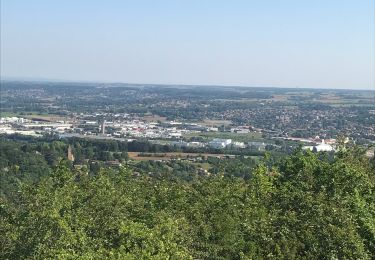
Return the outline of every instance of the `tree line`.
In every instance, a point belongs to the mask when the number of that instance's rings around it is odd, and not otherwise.
[[[249,178],[237,177],[220,173],[205,177],[197,176],[188,181],[180,179],[169,173],[162,173],[156,176],[134,174],[130,168],[112,169],[103,169],[93,177],[83,170],[71,168],[67,162],[62,161],[54,167],[52,171],[33,184],[19,183],[18,190],[9,201],[1,197],[0,245],[2,259],[47,258],[153,259],[372,259],[375,251],[375,210],[374,183],[375,163],[364,156],[360,149],[354,148],[341,151],[333,156],[322,153],[315,153],[298,150],[292,155],[277,162],[270,162],[267,158],[255,168]]]

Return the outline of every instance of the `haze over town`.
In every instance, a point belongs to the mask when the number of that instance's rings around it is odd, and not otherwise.
[[[45,79],[65,81],[87,81],[162,84],[220,85],[241,86],[373,89],[375,85],[374,18],[374,2],[370,0],[355,1],[323,0],[303,2],[289,0],[285,1],[184,1],[163,0],[158,2],[146,0],[136,1],[79,1],[67,0],[62,2],[9,0],[3,0],[1,6],[1,76],[20,79]]]

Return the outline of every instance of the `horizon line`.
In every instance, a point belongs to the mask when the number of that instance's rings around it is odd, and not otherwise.
[[[63,79],[41,78],[37,77],[7,76],[0,76],[0,81],[26,82],[30,82],[57,83],[74,83],[97,84],[116,84],[139,85],[147,85],[170,86],[181,86],[192,87],[196,86],[213,87],[224,87],[228,88],[232,87],[245,88],[266,88],[289,89],[304,89],[327,90],[340,90],[363,91],[375,91],[375,86],[367,88],[340,88],[320,87],[288,86],[258,86],[242,85],[210,84],[202,84],[168,83],[144,83],[126,82],[120,81],[98,80],[81,80]]]

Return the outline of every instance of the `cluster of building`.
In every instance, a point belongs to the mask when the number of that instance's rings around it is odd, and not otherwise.
[[[36,120],[17,117],[4,117],[0,119],[0,133],[12,134],[17,133],[21,134],[38,136],[45,133],[64,134],[73,134],[86,136],[109,137],[117,138],[126,137],[156,139],[181,138],[183,135],[198,131],[186,129],[181,123],[172,122],[161,124],[154,122],[147,122],[135,119],[111,120],[98,119],[92,120],[81,120],[76,118],[68,120],[55,121],[43,120]]]
[[[275,147],[279,147],[279,146],[269,143],[251,141],[253,142],[242,142],[234,141],[231,139],[226,139],[214,138],[214,139],[208,142],[199,142],[195,141],[191,142],[181,141],[183,140],[177,141],[172,142],[169,144],[181,147],[193,147],[191,148],[208,147],[214,149],[223,149],[227,148],[238,149],[243,149],[247,148],[258,151],[265,151],[267,145],[273,146]]]
[[[184,129],[180,129],[172,123],[168,124],[161,125],[155,122],[150,122],[150,123],[138,120],[128,120],[130,121],[116,122],[106,122],[107,126],[113,129],[112,135],[116,137],[121,137],[128,136],[136,138],[163,139],[177,138],[181,138],[185,134],[191,133],[191,131]]]
[[[218,132],[220,131],[218,127],[211,125],[200,124],[191,122],[184,122],[170,121],[158,122],[155,120],[148,121],[133,115],[128,114],[93,113],[95,114],[84,114],[76,115],[76,123],[73,132],[85,135],[98,135],[110,137],[125,138],[125,137],[155,139],[179,139],[186,135],[203,132]],[[242,134],[250,133],[252,131],[262,131],[259,129],[254,129],[250,126],[238,126],[223,130],[227,132]],[[212,146],[214,147],[216,141],[218,149],[228,146],[228,143],[220,144],[220,140],[213,140]],[[245,144],[236,143],[233,145],[241,147],[245,145]]]
[[[215,138],[209,142],[192,141],[188,142],[183,140],[183,136],[204,131],[219,131],[214,127],[209,127],[194,123],[184,123],[172,121],[170,122],[148,122],[138,119],[130,118],[128,114],[114,115],[111,120],[104,120],[102,114],[93,114],[90,119],[87,115],[82,118],[78,116],[68,121],[41,121],[17,117],[6,117],[0,119],[0,133],[12,134],[17,133],[27,135],[40,136],[45,133],[54,133],[63,136],[83,136],[95,138],[144,138],[152,140],[165,139],[179,140],[177,141],[171,141],[167,144],[183,147],[189,147],[194,148],[207,147],[215,149],[234,148],[250,148],[261,151],[265,150],[266,144],[263,142],[238,142],[231,139],[223,139]],[[249,133],[249,128],[243,127],[236,127],[229,130],[233,133]]]
[[[68,122],[62,121],[51,122],[44,120],[38,121],[40,120],[35,120],[19,117],[2,117],[0,120],[0,133],[11,134],[18,134],[36,136],[41,136],[45,133],[52,133],[50,132],[59,133],[64,133],[71,130],[73,128],[73,124]]]
[[[223,112],[213,112],[209,116],[213,118],[218,118],[226,120],[230,120],[238,124],[250,124],[262,129],[271,136],[288,136],[295,135],[310,136],[313,134],[319,134],[328,138],[336,135],[341,132],[354,138],[360,138],[373,139],[375,132],[374,124],[369,123],[374,121],[374,111],[369,109],[367,114],[360,108],[339,106],[341,107],[332,107],[329,109],[319,108],[303,109],[299,107],[259,106],[260,107],[248,109],[229,109]]]
[[[267,146],[272,146],[277,149],[282,147],[271,143],[255,141],[249,142],[240,142],[229,139],[225,139],[215,138],[207,142],[199,141],[189,141],[183,137],[193,133],[198,133],[204,131],[219,131],[213,126],[209,127],[195,123],[167,122],[150,122],[132,117],[128,114],[96,114],[87,115],[77,115],[66,121],[62,120],[36,120],[18,117],[6,117],[0,118],[0,133],[11,134],[18,134],[40,136],[46,133],[51,133],[58,134],[62,136],[83,136],[95,138],[114,138],[132,140],[128,138],[145,138],[149,140],[161,140],[172,139],[165,144],[183,147],[197,148],[206,147],[214,149],[223,149],[227,148],[238,149],[242,149],[246,148],[258,151],[265,151]],[[336,146],[336,139],[322,139],[317,136],[314,138],[308,138],[284,137],[284,139],[309,143],[302,148],[314,151],[334,151]],[[234,133],[245,134],[251,131],[249,126],[237,126],[226,130]],[[105,116],[110,120],[104,120]],[[347,138],[345,142],[350,141]]]

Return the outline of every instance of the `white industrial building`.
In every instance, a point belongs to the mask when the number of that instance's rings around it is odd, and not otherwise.
[[[216,149],[221,149],[226,147],[232,143],[232,139],[214,139],[208,143],[209,146]]]
[[[312,151],[318,151],[316,152],[325,151],[327,152],[332,151],[334,150],[332,146],[328,144],[327,145],[323,139],[322,142],[323,143],[313,146],[304,146],[303,149],[308,149]]]
[[[234,148],[246,148],[246,144],[243,142],[233,142],[232,145]]]

